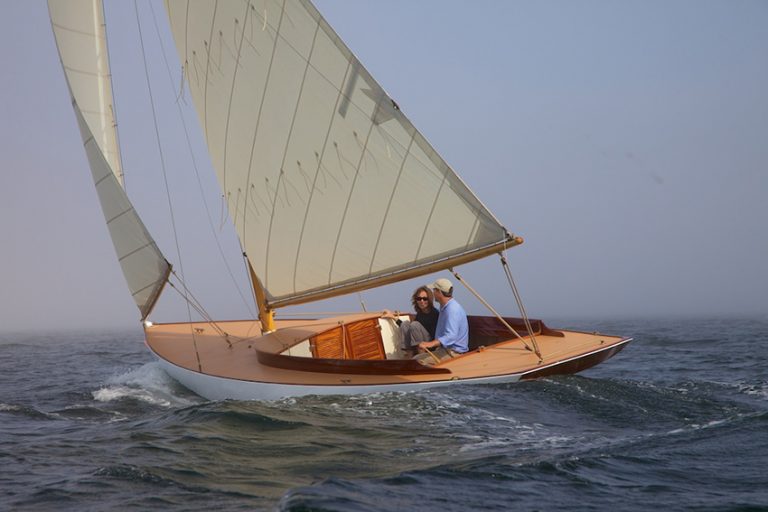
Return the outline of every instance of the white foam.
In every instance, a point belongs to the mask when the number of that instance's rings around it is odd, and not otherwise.
[[[743,384],[739,386],[739,390],[744,393],[748,395],[755,396],[763,398],[768,398],[768,383],[760,383],[762,384],[751,385]]]
[[[708,422],[703,424],[695,423],[669,431],[666,433],[673,435],[706,429],[729,423],[735,419],[740,417],[743,415],[739,415],[733,418],[716,420],[712,420]]]
[[[15,405],[0,403],[0,411],[20,411],[21,407],[17,405]]]
[[[102,402],[108,402],[128,397],[140,400],[151,404],[166,407],[171,407],[171,401],[164,398],[153,395],[152,392],[142,389],[132,388],[125,386],[109,386],[95,391],[91,394],[95,400]]]
[[[731,382],[713,381],[713,383],[727,388],[734,389],[741,393],[762,398],[768,398],[768,382],[762,381],[756,383],[738,382]]]
[[[108,402],[126,398],[131,398],[162,407],[187,406],[195,403],[188,399],[174,394],[175,383],[162,369],[158,363],[152,362],[124,373],[111,377],[103,387],[91,393],[94,399],[101,402]]]

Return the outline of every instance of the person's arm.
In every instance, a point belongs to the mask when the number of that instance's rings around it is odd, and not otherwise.
[[[445,333],[435,340],[441,345],[447,349],[451,348],[459,342],[460,336],[460,320],[461,311],[456,308],[446,308],[446,311],[441,311],[441,315],[445,314],[446,318],[444,327]]]
[[[434,340],[430,341],[427,341],[419,343],[419,348],[426,349],[436,348],[440,346],[441,346],[441,342],[438,340]]]
[[[385,319],[394,320],[397,325],[399,326],[401,325],[402,321],[399,317],[401,313],[398,311],[393,312],[389,310],[384,310],[382,316],[381,314],[381,318]]]
[[[419,347],[423,349],[433,349],[442,346],[447,349],[456,344],[459,339],[459,323],[460,319],[457,313],[461,314],[461,311],[456,310],[454,307],[446,306],[439,313],[441,317],[445,315],[444,333],[434,340],[420,343]]]

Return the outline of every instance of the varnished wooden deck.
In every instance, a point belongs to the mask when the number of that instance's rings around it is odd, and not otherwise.
[[[399,375],[370,375],[312,372],[271,367],[260,363],[256,351],[278,353],[297,342],[339,325],[377,316],[368,313],[320,320],[285,320],[277,322],[278,331],[261,337],[259,321],[229,321],[216,324],[228,334],[229,343],[208,323],[158,324],[145,329],[147,344],[156,355],[182,368],[215,376],[246,381],[286,384],[325,385],[358,385],[389,384],[459,379],[460,380],[514,374],[525,374],[539,376],[556,373],[572,373],[593,365],[611,356],[623,347],[627,340],[619,337],[559,330],[564,336],[537,335],[536,339],[543,357],[542,362],[517,339],[493,345],[444,362],[440,366],[450,370],[451,374]]]

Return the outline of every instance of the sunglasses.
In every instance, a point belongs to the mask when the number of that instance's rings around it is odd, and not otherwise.
[[[427,297],[416,297],[415,300],[418,301],[427,301],[430,299]]]

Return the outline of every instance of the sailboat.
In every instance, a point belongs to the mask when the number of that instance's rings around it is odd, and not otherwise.
[[[276,399],[295,396],[417,390],[445,385],[511,382],[582,371],[610,358],[624,348],[632,338],[554,329],[528,316],[520,301],[521,318],[503,317],[489,304],[490,316],[469,316],[469,352],[426,365],[403,354],[398,326],[378,312],[331,315],[308,319],[281,317],[284,308],[364,291],[442,271],[451,271],[459,283],[466,284],[455,268],[497,254],[515,294],[519,298],[504,255],[523,240],[506,229],[455,173],[348,48],[309,0],[267,0],[200,2],[167,0],[165,6],[187,89],[192,98],[226,207],[240,242],[259,317],[240,321],[203,320],[156,324],[149,318],[167,283],[178,278],[125,191],[116,126],[103,6],[98,0],[48,1],[52,27],[94,183],[122,271],[141,316],[147,346],[168,374],[206,399]],[[201,303],[188,299],[198,311],[206,311]]]

